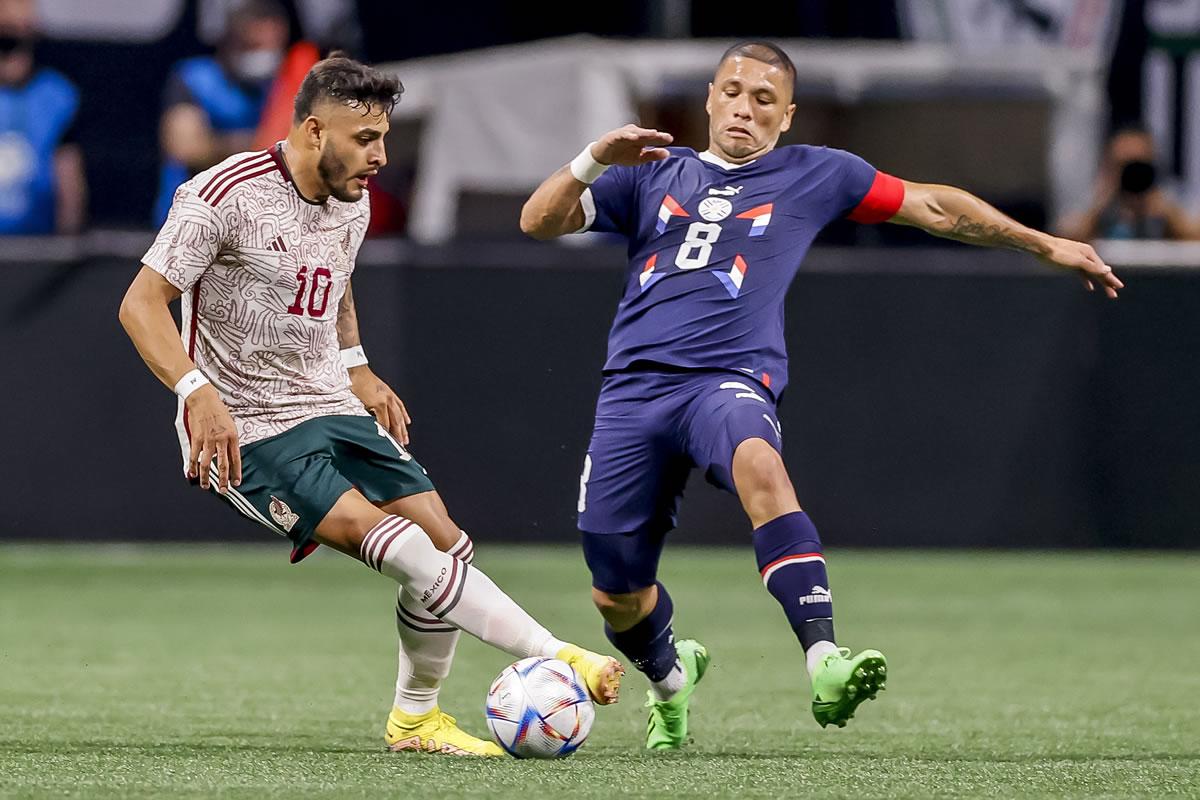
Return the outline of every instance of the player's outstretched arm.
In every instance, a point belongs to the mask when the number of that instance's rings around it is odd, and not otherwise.
[[[365,354],[362,350],[352,286],[348,283],[339,305],[336,327],[344,362],[347,366],[352,391],[385,429],[403,445],[407,445],[409,441],[407,426],[412,423],[404,404],[388,385],[375,375],[367,365]]]
[[[608,167],[614,165],[635,166],[670,157],[664,146],[674,141],[670,134],[630,124],[609,132],[587,147],[569,164],[556,171],[537,188],[523,207],[520,220],[521,230],[535,239],[546,240],[578,231],[583,227],[586,218],[579,200],[585,189]]]
[[[890,222],[918,227],[934,235],[977,245],[1016,249],[1031,253],[1047,264],[1061,268],[1078,271],[1086,287],[1091,292],[1098,283],[1110,298],[1115,299],[1124,285],[1090,245],[1054,236],[1022,225],[980,199],[961,189],[951,186],[915,183],[904,181],[905,194],[902,206]]]
[[[159,273],[143,265],[127,292],[120,306],[119,319],[147,366],[164,385],[184,395],[188,411],[191,446],[188,467],[189,477],[198,479],[202,488],[210,488],[210,463],[216,457],[218,470],[218,491],[224,493],[231,483],[236,487],[241,483],[241,463],[236,426],[214,387],[202,378],[185,381],[197,368],[184,349],[168,307],[182,293]],[[182,389],[180,383],[189,384],[190,390]]]

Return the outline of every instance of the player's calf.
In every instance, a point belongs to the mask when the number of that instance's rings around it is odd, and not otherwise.
[[[756,528],[785,514],[801,510],[800,506],[780,453],[762,438],[752,437],[741,442],[734,451],[731,471],[736,492],[752,525]]]

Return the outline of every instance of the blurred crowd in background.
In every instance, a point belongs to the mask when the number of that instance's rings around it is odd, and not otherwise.
[[[940,153],[927,159],[929,174],[901,174],[917,180],[955,180],[980,192],[1023,221],[1083,239],[1200,239],[1200,57],[1200,0],[772,0],[756,3],[752,14],[732,14],[728,3],[675,0],[616,0],[597,7],[514,3],[422,4],[356,0],[38,0],[0,0],[0,235],[77,234],[88,227],[149,229],[162,223],[177,185],[233,153],[268,145],[284,135],[290,122],[290,93],[280,88],[333,47],[375,64],[395,65],[404,80],[404,62],[583,33],[645,43],[760,37],[853,47],[892,40],[948,47],[973,56],[984,52],[1002,60],[1007,49],[1042,47],[1065,58],[1079,52],[1094,62],[1105,112],[1089,135],[1100,158],[1072,165],[1094,188],[1052,204],[1047,179],[1018,181],[1007,190],[1005,180],[970,179],[1011,144],[1002,129],[993,137],[966,134],[937,140]],[[372,189],[374,234],[406,235],[422,151],[405,141],[421,135],[420,121],[397,127],[388,147],[399,156]],[[670,129],[680,142],[703,148],[702,80],[678,97],[665,80],[639,98],[637,109],[644,122]],[[805,93],[802,80],[797,90],[798,118],[826,122],[797,125],[794,140],[846,147],[854,102]],[[883,141],[901,151],[929,132],[910,115],[925,98],[909,98],[903,115],[885,116]],[[997,125],[1006,97],[984,97],[975,127]],[[1040,134],[1032,155],[1022,155],[1031,176],[1047,171],[1035,149],[1055,146]],[[490,236],[519,235],[514,225],[461,226]],[[1045,129],[1052,107],[1020,124]],[[939,176],[938,158],[961,165]],[[582,143],[563,143],[563,162]],[[525,93],[537,98],[536,74]],[[456,213],[469,214],[472,206],[463,202]],[[855,125],[879,128],[863,117]],[[888,161],[867,153],[886,170]]]

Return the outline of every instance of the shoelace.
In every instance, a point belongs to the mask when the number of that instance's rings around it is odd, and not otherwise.
[[[838,647],[835,653],[831,653],[825,656],[821,661],[826,661],[832,658],[837,657],[844,659],[850,658],[851,650],[846,647]]]

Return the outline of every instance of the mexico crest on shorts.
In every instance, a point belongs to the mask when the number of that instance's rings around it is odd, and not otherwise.
[[[270,501],[269,510],[271,518],[286,531],[290,532],[293,527],[299,518],[290,508],[287,504],[272,494]]]
[[[729,216],[732,210],[732,204],[726,199],[719,197],[705,197],[699,204],[699,212],[701,217],[708,221],[714,222],[722,220]]]

